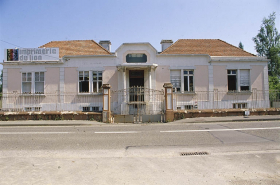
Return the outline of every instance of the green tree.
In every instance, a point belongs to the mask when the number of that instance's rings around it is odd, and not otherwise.
[[[270,14],[268,18],[264,18],[262,22],[262,24],[258,34],[254,38],[253,36],[253,41],[256,43],[255,48],[259,56],[264,57],[266,57],[271,60],[268,62],[269,80],[269,85],[270,89],[275,89],[280,90],[279,78],[280,76],[280,36],[275,26],[276,13],[274,12]]]
[[[243,46],[242,42],[240,42],[238,48],[239,46],[239,48],[244,50],[244,44]]]
[[[269,76],[277,76],[279,79],[280,75],[280,47],[271,47],[268,52],[267,57],[267,58],[271,60],[270,61],[268,64],[269,74]]]
[[[274,12],[271,14],[270,14],[268,18],[264,18],[260,29],[259,32],[256,37],[253,37],[253,41],[254,41],[256,45],[255,48],[259,56],[267,56],[271,47],[279,47],[280,40],[280,36],[275,26],[276,13]]]

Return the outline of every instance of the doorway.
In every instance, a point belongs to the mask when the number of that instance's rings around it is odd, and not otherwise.
[[[144,109],[145,111],[144,98],[144,70],[130,70],[129,73],[129,110],[130,114],[139,115],[137,114],[143,113]]]
[[[129,87],[144,87],[144,70],[130,70],[129,73]]]

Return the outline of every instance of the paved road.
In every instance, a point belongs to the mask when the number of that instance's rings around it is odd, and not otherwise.
[[[175,124],[109,125],[45,127],[0,127],[0,144],[1,148],[0,155],[0,184],[280,184],[280,121],[269,121],[267,122],[202,123],[190,124]],[[180,153],[192,154],[196,152],[207,152],[209,155],[191,155],[181,156]]]

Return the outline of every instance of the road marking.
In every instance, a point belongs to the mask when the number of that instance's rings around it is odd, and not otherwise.
[[[30,134],[66,134],[75,133],[73,132],[0,132],[0,135],[13,135],[17,134],[15,135]]]
[[[93,133],[100,134],[128,134],[139,133],[141,132],[135,131],[122,131],[118,132],[95,132]]]
[[[280,129],[280,127],[270,127],[266,128],[246,128],[230,129],[217,129],[201,130],[176,130],[164,131],[160,131],[161,133],[165,133],[180,132],[211,132],[226,131],[239,131],[254,130],[269,130]]]

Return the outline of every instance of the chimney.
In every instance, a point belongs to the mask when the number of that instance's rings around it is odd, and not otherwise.
[[[162,52],[174,43],[173,42],[172,40],[161,40],[161,43],[160,43],[162,46]]]
[[[110,52],[111,52],[111,44],[110,40],[101,40],[99,43],[100,45]]]

